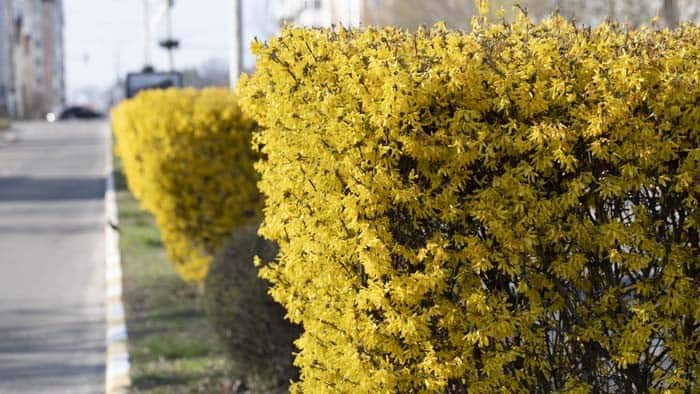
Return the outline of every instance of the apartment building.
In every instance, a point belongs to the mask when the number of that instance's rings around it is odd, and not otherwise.
[[[3,0],[0,4],[0,114],[3,110],[9,115],[16,118],[40,118],[54,108],[63,104],[65,100],[65,82],[63,28],[64,22],[62,0]]]
[[[8,1],[0,1],[0,117],[7,117],[14,113],[14,100],[13,93],[14,89],[13,78],[13,52],[11,39],[10,39],[13,26],[13,19],[12,2]]]

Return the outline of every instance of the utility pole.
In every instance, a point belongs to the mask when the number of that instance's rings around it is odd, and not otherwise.
[[[152,67],[150,53],[151,36],[150,19],[150,7],[149,0],[142,0],[144,9],[144,64],[143,66],[144,70],[148,68]]]
[[[172,8],[174,4],[174,0],[164,0],[166,9],[166,38],[160,42],[160,46],[168,51],[169,71],[174,71],[174,56],[173,51],[179,47],[179,41],[173,38],[172,33]]]
[[[230,0],[231,26],[229,50],[229,79],[231,88],[235,88],[241,75],[242,69],[242,8],[241,4],[242,0]]]

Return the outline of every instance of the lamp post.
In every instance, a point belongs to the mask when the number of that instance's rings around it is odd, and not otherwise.
[[[150,51],[151,39],[150,16],[150,7],[149,0],[143,0],[144,16],[144,63],[143,68],[146,69],[152,67],[151,62]]]
[[[174,4],[174,0],[164,0],[166,3],[166,38],[160,41],[159,44],[160,46],[168,51],[168,55],[169,71],[174,71],[174,56],[173,51],[179,47],[179,40],[172,38],[172,15],[171,10]]]
[[[230,0],[231,26],[229,50],[229,80],[231,88],[235,88],[240,77],[242,70],[241,41],[242,43],[242,17],[241,13],[242,11],[241,0]]]

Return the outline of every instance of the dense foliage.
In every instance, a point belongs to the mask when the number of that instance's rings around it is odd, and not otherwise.
[[[205,282],[205,293],[207,314],[217,333],[232,363],[232,369],[250,393],[261,394],[287,393],[290,380],[298,377],[298,370],[292,365],[294,348],[293,342],[301,333],[300,327],[284,319],[285,310],[267,294],[269,284],[258,277],[258,271],[253,264],[253,257],[257,255],[265,261],[274,259],[277,249],[272,242],[265,240],[256,235],[257,226],[248,226],[235,231],[213,261]]]
[[[411,33],[391,28],[358,30],[289,28],[266,44],[256,44],[257,72],[240,83],[241,104],[265,129],[254,138],[262,153],[260,187],[266,198],[261,235],[280,243],[279,259],[263,266],[262,276],[273,283],[272,295],[304,329],[296,359],[302,375],[292,390],[307,392],[632,392],[697,390],[700,343],[700,210],[700,28],[690,25],[664,32],[645,28],[630,31],[608,24],[585,30],[556,16],[534,25],[522,14],[513,23],[477,24],[470,34],[436,27]]]
[[[153,213],[170,256],[182,278],[199,281],[205,277],[211,258],[234,228],[256,221],[259,202],[253,165],[256,155],[249,146],[255,123],[242,115],[234,94],[226,89],[170,89],[143,92],[119,105],[112,113],[113,128],[116,138],[116,151],[122,160],[129,188],[145,209]]]

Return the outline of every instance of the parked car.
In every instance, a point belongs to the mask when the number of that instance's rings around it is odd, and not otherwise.
[[[105,116],[101,113],[93,110],[93,109],[83,106],[70,106],[57,111],[48,113],[46,117],[47,121],[52,122],[63,120],[80,119],[95,119],[104,117]]]

